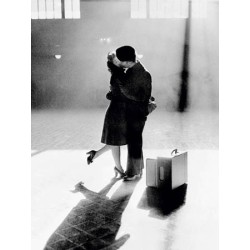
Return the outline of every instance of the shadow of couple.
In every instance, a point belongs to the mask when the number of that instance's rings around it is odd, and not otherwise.
[[[51,249],[113,249],[118,249],[129,239],[130,235],[126,234],[117,239],[115,239],[121,225],[121,219],[123,212],[128,204],[130,198],[139,180],[131,182],[121,182],[120,185],[110,198],[106,196],[115,183],[122,179],[112,178],[109,184],[104,187],[100,192],[94,192],[85,187],[83,182],[80,182],[75,185],[75,189],[70,192],[75,193],[82,193],[85,199],[80,200],[78,204],[74,207],[48,240],[44,249],[48,250]]]
[[[137,184],[140,180],[129,182],[121,182],[120,186],[115,191],[110,198],[107,195],[116,182],[120,181],[121,179],[114,178],[99,192],[95,192],[85,187],[83,182],[80,182],[75,185],[75,189],[70,192],[75,193],[81,193],[84,197],[70,212],[61,224],[55,231],[48,240],[44,249],[49,250],[54,249],[58,249],[62,250],[67,249],[101,249],[112,250],[119,249],[130,238],[130,234],[126,234],[117,239],[115,239],[121,225],[121,218],[124,211],[127,206]],[[161,219],[180,208],[185,202],[185,200],[187,185],[184,185],[173,191],[160,190],[153,188],[146,188],[137,206],[140,209],[145,209],[150,211],[149,216]]]

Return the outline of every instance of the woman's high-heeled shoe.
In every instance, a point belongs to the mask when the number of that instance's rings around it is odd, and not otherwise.
[[[89,154],[89,156],[87,158],[87,163],[89,164],[93,162],[93,159],[97,151],[93,150],[90,151],[85,154]]]
[[[114,167],[115,175],[116,178],[119,173],[120,175],[120,177],[123,178],[127,175],[124,173],[125,172],[120,170],[116,167]]]

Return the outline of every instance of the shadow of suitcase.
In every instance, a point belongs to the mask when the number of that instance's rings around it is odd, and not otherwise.
[[[187,183],[187,152],[182,153],[178,153],[173,156],[167,157],[157,157],[157,159],[146,159],[146,185],[149,187],[154,187],[162,189],[165,188],[169,190],[172,190],[186,183]]]

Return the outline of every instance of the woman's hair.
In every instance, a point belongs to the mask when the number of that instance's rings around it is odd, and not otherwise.
[[[124,69],[117,66],[112,63],[114,62],[108,61],[107,62],[108,71],[112,72],[111,73],[111,74],[116,73],[123,73],[124,71]]]
[[[109,52],[107,56],[107,60],[111,62],[113,62],[113,60],[116,56],[115,52],[113,51],[111,52]]]
[[[124,73],[124,69],[115,65],[113,62],[113,60],[116,56],[115,52],[112,52],[108,53],[107,59],[107,63],[108,71],[112,72],[110,73],[113,74],[115,73],[118,74]]]
[[[115,72],[122,70],[121,69],[115,65],[113,63],[113,59],[114,59],[116,55],[115,52],[109,52],[107,56],[107,65],[108,69],[111,73],[112,74]]]

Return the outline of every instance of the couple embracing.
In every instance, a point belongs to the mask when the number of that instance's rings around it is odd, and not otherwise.
[[[115,173],[125,180],[130,181],[135,179],[141,177],[144,166],[142,146],[143,146],[143,142],[142,135],[148,113],[148,104],[151,98],[152,84],[151,74],[147,71],[137,58],[136,53],[134,48],[130,46],[123,46],[108,54],[107,67],[111,73],[110,84],[110,91],[106,97],[111,101],[106,112],[101,140],[105,145],[97,151],[93,150],[88,152],[87,163],[89,164],[106,151],[111,150],[115,165],[114,169]],[[127,145],[128,154],[126,170],[125,172],[121,165],[120,154],[120,146]]]

